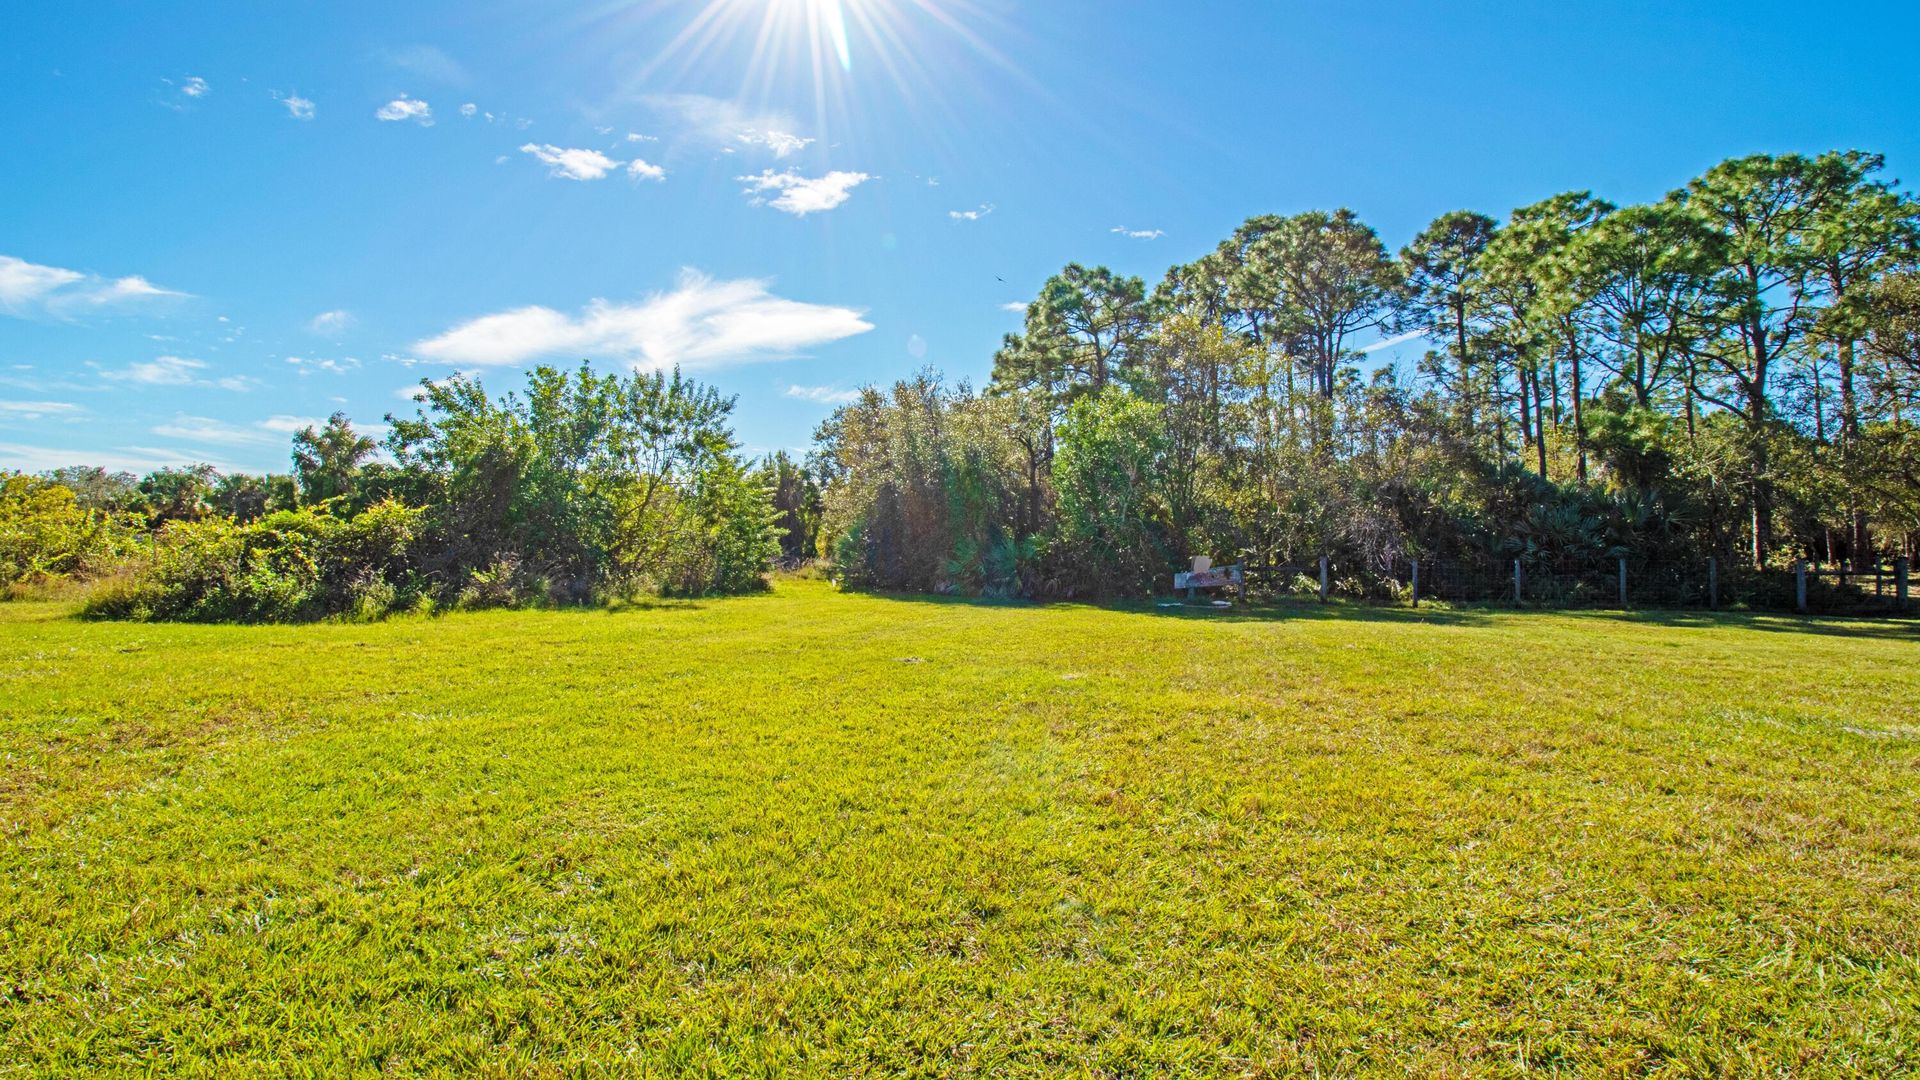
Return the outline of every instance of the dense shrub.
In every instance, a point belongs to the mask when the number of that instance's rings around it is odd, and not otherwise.
[[[0,474],[0,588],[95,576],[108,571],[141,542],[137,518],[131,514],[82,504],[72,489],[50,481],[19,474]]]
[[[200,621],[293,621],[341,614],[373,619],[417,600],[424,584],[408,567],[422,512],[388,501],[350,518],[335,517],[323,508],[285,509],[248,524],[217,516],[169,523],[157,534],[150,556],[136,569],[90,597],[84,611],[93,617]]]

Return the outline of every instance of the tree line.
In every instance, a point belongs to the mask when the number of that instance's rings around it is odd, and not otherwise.
[[[740,457],[729,424],[734,401],[678,372],[600,375],[583,363],[576,371],[536,367],[522,391],[492,398],[476,378],[422,381],[414,417],[388,416],[389,434],[378,444],[340,414],[294,435],[289,475],[221,474],[208,465],[161,469],[140,478],[96,468],[61,469],[38,477],[8,476],[0,490],[0,587],[71,577],[110,577],[87,599],[88,612],[109,617],[258,621],[349,615],[372,618],[398,610],[603,601],[646,594],[699,595],[757,590],[781,552],[774,478]]]
[[[821,557],[851,586],[1042,597],[1139,595],[1163,590],[1191,556],[1250,563],[1256,588],[1286,587],[1288,572],[1330,558],[1347,593],[1392,593],[1411,561],[1549,571],[1717,564],[1763,571],[1802,557],[1865,567],[1920,545],[1920,203],[1887,178],[1878,155],[1839,152],[1726,160],[1654,204],[1617,206],[1587,191],[1558,194],[1496,219],[1470,210],[1443,214],[1396,253],[1350,210],[1254,216],[1199,260],[1172,267],[1158,284],[1073,263],[1045,282],[978,389],[926,370],[887,387],[868,387],[820,426],[804,462],[782,452],[753,463],[740,456],[729,425],[733,401],[679,373],[608,375],[540,366],[519,391],[495,398],[470,377],[421,384],[419,409],[376,443],[340,415],[295,436],[288,475],[221,475],[206,465],[133,476],[76,468],[0,483],[0,585],[118,573],[92,610],[135,617],[277,619],[451,605],[592,601],[644,593],[723,593],[757,589],[774,563]],[[1368,361],[1373,343],[1404,334],[1430,346],[1410,370]]]
[[[1587,191],[1558,194],[1496,219],[1471,210],[1442,214],[1396,254],[1350,210],[1251,217],[1203,258],[1171,268],[1158,284],[1074,263],[1047,281],[995,356],[983,391],[925,372],[886,389],[869,388],[819,427],[808,466],[819,546],[849,582],[887,587],[1031,595],[1128,595],[1167,589],[1170,572],[1195,554],[1275,568],[1333,558],[1357,592],[1387,586],[1413,557],[1565,567],[1716,560],[1760,570],[1800,557],[1865,566],[1886,555],[1913,555],[1920,536],[1920,444],[1912,422],[1920,385],[1920,204],[1890,181],[1877,154],[1835,152],[1729,159],[1652,204],[1617,206]],[[1411,372],[1367,363],[1366,345],[1391,335],[1418,335],[1431,345]]]

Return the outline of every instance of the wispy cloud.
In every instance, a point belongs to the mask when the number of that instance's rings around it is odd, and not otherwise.
[[[1023,314],[1028,310],[1029,306],[1028,302],[1015,301],[1005,303],[1001,305],[1001,310],[1014,313]]]
[[[211,418],[179,414],[171,421],[150,428],[152,434],[198,445],[235,446],[265,446],[285,443],[294,432],[308,427],[321,425],[324,421],[309,417],[278,415],[250,423],[235,423]]]
[[[282,95],[277,91],[271,91],[270,96],[286,108],[291,118],[303,121],[313,120],[316,114],[316,107],[313,101],[295,94]]]
[[[14,401],[0,400],[0,417],[10,421],[33,421],[52,418],[74,418],[85,412],[77,404],[57,401]]]
[[[430,45],[415,45],[385,50],[381,55],[391,66],[432,81],[455,86],[465,86],[472,81],[465,67],[440,48]]]
[[[189,294],[156,286],[140,275],[109,278],[70,269],[32,263],[15,257],[0,255],[0,312],[20,317],[42,315],[62,318],[93,311],[122,310],[153,302],[185,298]]]
[[[415,345],[413,351],[424,358],[471,365],[517,364],[553,356],[612,356],[647,370],[679,365],[693,367],[785,358],[817,346],[872,330],[859,309],[794,301],[772,295],[767,281],[751,279],[719,281],[690,270],[682,272],[675,289],[626,304],[596,299],[575,316],[542,306],[529,306],[482,316]]]
[[[797,216],[829,210],[846,203],[854,187],[873,178],[864,172],[833,171],[816,178],[805,177],[792,170],[777,173],[767,170],[756,176],[743,176],[735,178],[749,186],[745,190],[754,205],[764,205]],[[778,192],[769,199],[767,192]]]
[[[962,211],[957,210],[948,212],[948,216],[953,220],[970,222],[977,221],[993,212],[995,208],[992,204],[983,204],[975,209]]]
[[[258,380],[245,376],[211,376],[207,362],[196,359],[168,355],[156,357],[153,361],[138,361],[124,368],[101,371],[101,376],[108,380],[155,387],[167,386],[215,388],[236,392],[246,392],[258,386]]]
[[[1390,348],[1426,336],[1427,330],[1416,330],[1392,336],[1369,344],[1358,349],[1359,353],[1368,354]]]
[[[784,158],[798,152],[816,140],[810,138],[802,137],[786,131],[754,129],[743,132],[737,136],[738,141],[747,145],[763,147],[772,152],[776,158]]]
[[[308,358],[296,356],[289,356],[284,358],[285,363],[296,368],[303,377],[318,373],[342,375],[361,367],[361,362],[355,357],[346,357],[337,359],[327,358]]]
[[[523,153],[528,154],[547,166],[549,176],[577,181],[589,181],[602,179],[623,163],[596,150],[576,148],[564,148],[548,144],[527,143],[518,149]]]
[[[712,148],[729,150],[740,147],[763,149],[777,158],[785,158],[804,149],[816,140],[796,133],[796,126],[791,118],[781,113],[750,110],[734,102],[698,94],[647,95],[642,101],[677,129],[676,133],[682,138],[703,143]],[[650,137],[628,137],[635,142]]]
[[[641,159],[636,158],[627,164],[626,172],[629,177],[637,180],[642,179],[656,181],[664,181],[666,174],[665,169]]]
[[[211,93],[211,87],[207,80],[199,76],[185,76],[178,81],[164,77],[159,80],[168,87],[168,91],[156,99],[158,104],[177,112],[188,112],[198,101]]]
[[[802,386],[797,384],[788,386],[784,393],[785,397],[829,405],[840,405],[855,401],[859,396],[859,391],[823,386]]]
[[[1157,229],[1132,229],[1122,226],[1116,226],[1110,230],[1111,233],[1135,240],[1153,240],[1165,236],[1163,230]]]
[[[355,324],[355,317],[346,310],[337,309],[323,312],[312,318],[308,324],[308,329],[315,334],[328,337],[336,337],[348,330]]]
[[[376,110],[375,114],[378,120],[392,122],[412,121],[423,126],[431,126],[434,122],[431,107],[427,101],[411,98],[404,93]]]
[[[234,465],[219,461],[208,461],[204,456],[175,449],[126,446],[107,448],[92,447],[80,450],[0,441],[0,466],[27,472],[38,472],[75,465],[97,466],[113,471],[123,471],[139,474],[166,467],[176,467],[206,462],[225,472],[239,471]]]

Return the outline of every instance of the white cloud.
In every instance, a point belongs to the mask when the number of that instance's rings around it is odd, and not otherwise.
[[[706,143],[713,148],[729,152],[738,146],[756,147],[769,151],[777,158],[784,158],[803,149],[816,140],[796,134],[794,121],[784,114],[752,111],[734,102],[697,94],[673,94],[645,96],[642,102],[674,123],[682,137]]]
[[[754,129],[739,133],[737,140],[748,145],[761,146],[771,151],[776,158],[784,158],[803,149],[816,140],[811,138],[803,137],[785,131]]]
[[[205,373],[209,366],[201,360],[168,355],[157,357],[153,360],[136,362],[123,369],[102,371],[102,377],[111,381],[131,383],[144,386],[178,386],[211,387],[237,392],[246,392],[259,385],[257,380],[247,376],[228,376],[209,378]]]
[[[150,433],[192,444],[227,446],[261,446],[285,443],[293,432],[309,426],[318,426],[322,421],[306,417],[279,415],[249,424],[239,424],[210,418],[179,414],[173,421],[151,427]]]
[[[949,211],[949,217],[956,221],[977,221],[993,212],[995,208],[992,204],[983,204],[976,209],[964,211]]]
[[[822,404],[835,405],[845,404],[856,400],[860,395],[859,391],[841,389],[825,386],[811,386],[789,385],[783,396]]]
[[[386,62],[397,68],[433,81],[457,86],[469,83],[472,79],[464,67],[441,49],[430,45],[416,45],[402,48],[386,50],[383,55]]]
[[[478,110],[476,104],[470,102],[462,104],[459,108],[460,115],[465,118],[471,118],[475,116]]]
[[[1427,330],[1415,330],[1388,337],[1357,349],[1359,353],[1368,354],[1421,338],[1427,335]]]
[[[10,421],[34,421],[48,418],[75,417],[84,411],[77,404],[55,401],[12,401],[0,400],[0,417]]]
[[[187,97],[196,99],[207,95],[210,91],[210,86],[204,78],[197,76],[188,76],[180,87],[180,93]]]
[[[434,123],[429,103],[423,100],[413,99],[404,94],[376,110],[376,117],[383,121],[395,122],[411,120],[424,126],[430,126]]]
[[[550,177],[584,181],[599,180],[623,164],[596,150],[558,147],[553,145],[528,143],[519,148],[521,152],[529,154],[549,167],[548,173]]]
[[[628,132],[625,136],[625,141],[630,142],[657,142],[660,140],[656,136],[646,135],[632,132]]]
[[[833,171],[819,178],[805,178],[793,170],[777,173],[766,169],[759,176],[742,176],[735,179],[749,185],[745,192],[751,196],[754,205],[769,205],[775,209],[798,216],[833,209],[847,201],[853,188],[873,177],[861,172]],[[777,190],[778,195],[768,200],[764,193]]]
[[[425,400],[425,388],[417,382],[395,389],[393,397],[406,401],[421,402]],[[422,380],[430,383],[436,387],[444,386],[461,373],[456,373],[441,379],[433,380]]]
[[[1155,229],[1140,230],[1130,229],[1123,226],[1116,226],[1109,231],[1115,234],[1131,239],[1138,240],[1153,240],[1165,236],[1163,230]]]
[[[0,442],[0,466],[27,472],[39,472],[75,465],[97,466],[113,471],[124,471],[139,474],[165,467],[176,467],[206,462],[206,457],[167,448],[126,446],[104,449],[90,447],[83,451],[6,442]],[[215,461],[209,463],[224,472],[242,471],[231,464]]]
[[[313,333],[324,336],[337,336],[352,327],[357,320],[349,311],[337,309],[322,312],[309,321],[308,328]]]
[[[14,257],[0,255],[0,305],[12,310],[40,302],[66,286],[85,279],[87,275],[68,269],[30,263]]]
[[[283,96],[277,92],[271,92],[272,97],[286,108],[291,118],[304,121],[311,120],[315,117],[316,111],[315,102],[295,94],[291,94]]]
[[[645,179],[657,181],[663,181],[666,175],[664,168],[636,158],[625,167],[628,176],[635,179]]]
[[[197,373],[208,367],[204,361],[174,356],[161,356],[152,361],[136,362],[119,371],[102,372],[104,377],[118,381],[126,381],[144,385],[160,386],[167,385],[193,385],[202,378]]]
[[[305,358],[297,356],[284,357],[284,362],[298,369],[303,377],[318,372],[339,375],[361,368],[361,363],[357,358],[347,357],[339,359],[323,358]]]
[[[1014,313],[1023,314],[1028,310],[1029,306],[1027,302],[1014,301],[1005,303],[1001,305],[1001,310]]]
[[[142,302],[183,298],[188,294],[158,287],[139,274],[110,279],[69,269],[31,263],[15,257],[0,255],[0,312],[20,316],[39,314],[65,317],[81,311],[112,309],[138,305]]]
[[[793,301],[770,294],[767,281],[748,279],[718,281],[690,270],[683,271],[674,289],[627,304],[595,299],[574,317],[543,306],[529,306],[482,316],[415,345],[413,352],[430,359],[473,365],[517,364],[555,356],[614,356],[647,370],[677,365],[696,367],[791,357],[804,349],[864,333],[873,328],[858,309]]]

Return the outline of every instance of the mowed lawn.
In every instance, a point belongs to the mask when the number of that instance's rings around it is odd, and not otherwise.
[[[226,627],[86,623],[53,604],[0,604],[0,1072],[602,1074],[1078,1074],[1491,1073],[1880,1075],[1920,1070],[1920,642],[1911,627],[1776,618],[1284,608],[1251,617],[872,597],[793,580],[767,596],[600,611],[480,613],[362,625]]]

